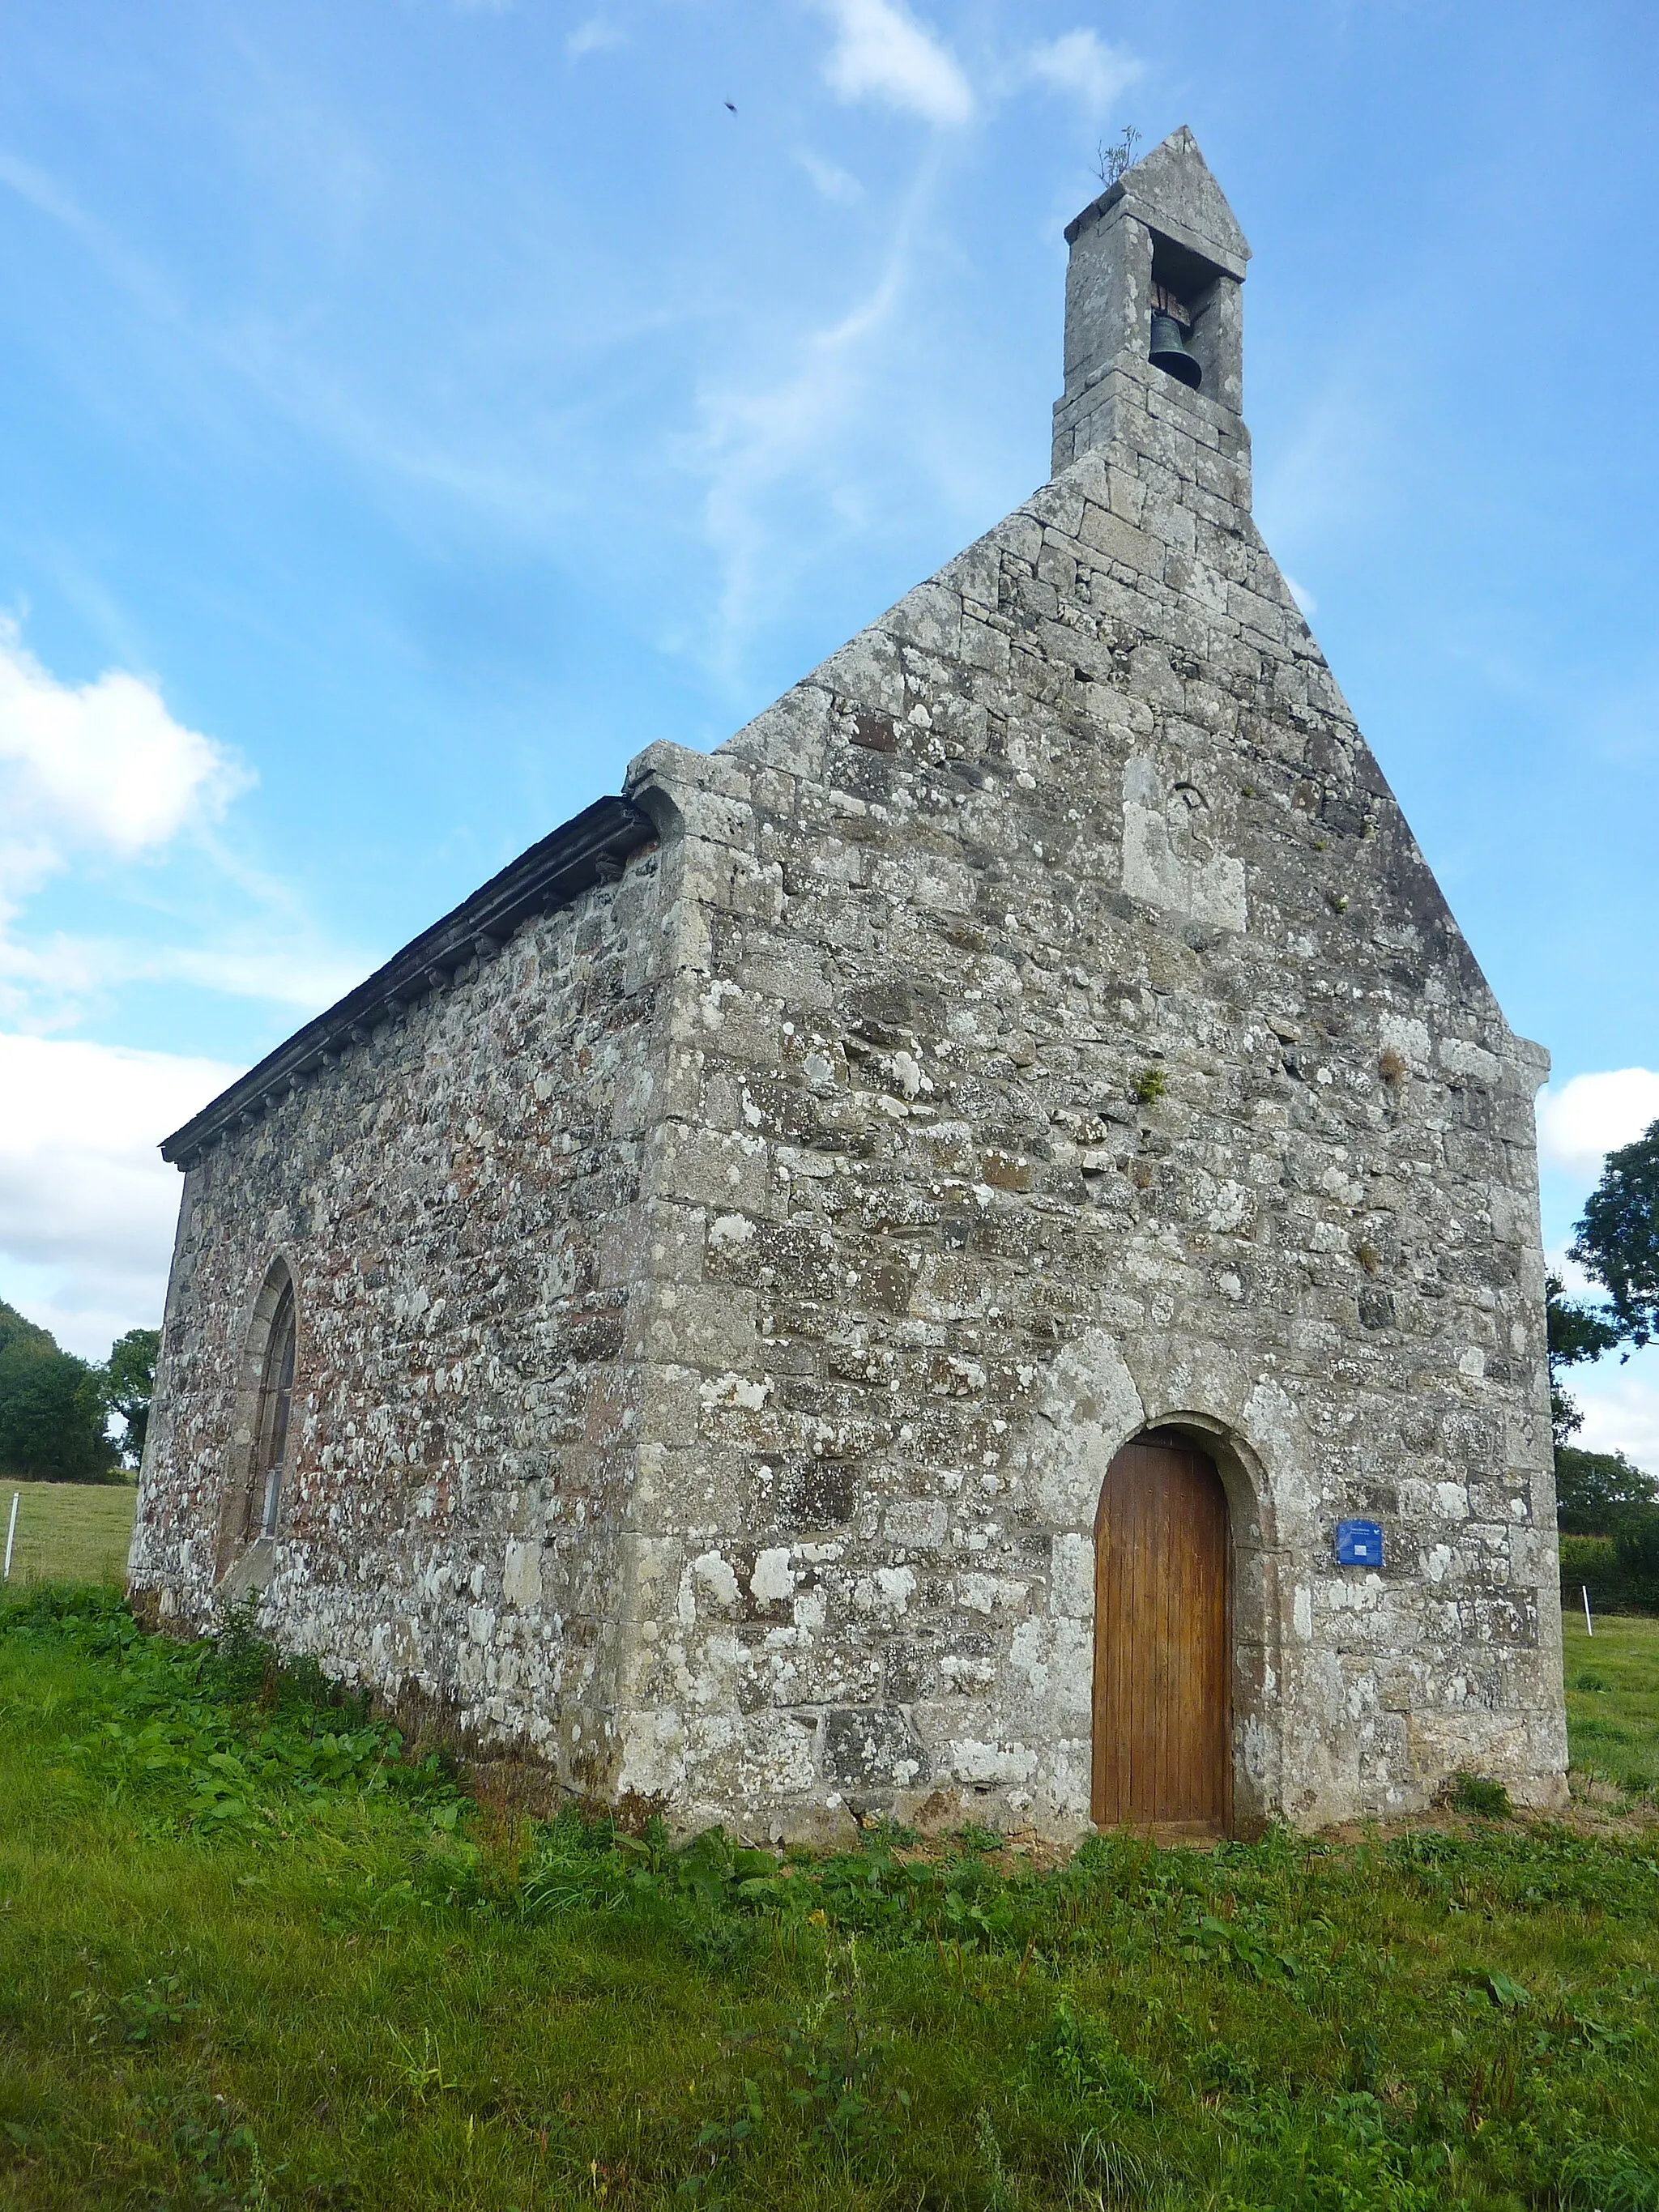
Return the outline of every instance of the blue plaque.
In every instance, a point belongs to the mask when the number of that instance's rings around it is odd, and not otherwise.
[[[1382,1530],[1380,1523],[1371,1520],[1349,1519],[1338,1522],[1335,1534],[1335,1554],[1338,1565],[1381,1567],[1383,1563]]]

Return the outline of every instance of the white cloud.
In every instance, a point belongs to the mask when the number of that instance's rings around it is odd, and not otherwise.
[[[93,683],[73,686],[56,680],[23,647],[15,623],[0,621],[0,818],[4,823],[0,869],[9,848],[30,852],[33,865],[70,845],[99,847],[124,858],[167,842],[190,822],[212,820],[248,778],[212,740],[173,720],[154,684],[124,672],[109,671]]]
[[[58,680],[23,646],[15,623],[0,617],[0,1017],[27,1027],[62,1028],[82,1009],[126,982],[176,981],[312,1012],[349,988],[369,963],[325,945],[285,888],[226,851],[213,833],[229,801],[254,781],[221,744],[173,719],[155,683],[116,669],[80,685]],[[30,934],[20,926],[26,901],[53,877],[71,870],[110,872],[171,859],[183,843],[197,864],[235,890],[245,921],[217,927],[208,941],[166,943],[154,932],[158,903],[147,896],[146,927],[131,937]]]
[[[872,98],[940,125],[961,125],[973,115],[973,92],[961,68],[937,37],[894,0],[823,0],[826,10],[836,27],[836,41],[823,67],[827,82],[846,100]]]
[[[844,483],[823,482],[824,457],[836,449],[836,434],[859,410],[878,349],[902,297],[908,265],[910,218],[908,213],[889,249],[884,268],[868,294],[833,325],[806,335],[795,351],[794,362],[768,385],[709,390],[702,396],[702,434],[685,453],[689,464],[708,479],[704,527],[722,572],[719,622],[703,646],[714,669],[726,678],[735,679],[738,658],[763,600],[775,591],[790,556],[781,541],[773,504],[781,487],[811,477],[832,518],[843,520],[851,494]]]
[[[1311,617],[1317,611],[1317,601],[1315,595],[1286,572],[1282,572],[1285,584],[1295,604],[1305,617]]]
[[[1547,1271],[1559,1277],[1568,1297],[1599,1303],[1606,1298],[1605,1287],[1592,1279],[1571,1258],[1564,1245],[1558,1248],[1547,1248],[1545,1255]]]
[[[161,1160],[155,1146],[240,1073],[219,1062],[92,1043],[0,1033],[0,1293],[50,1327],[74,1350],[100,1358],[122,1329],[159,1323],[181,1185],[178,1172]]]
[[[627,43],[625,32],[600,15],[595,15],[586,19],[572,31],[566,40],[566,54],[571,60],[579,59],[589,54],[620,46]]]
[[[1606,1153],[1635,1140],[1659,1115],[1659,1073],[1640,1067],[1577,1074],[1558,1089],[1547,1088],[1539,1095],[1536,1111],[1541,1164],[1584,1177],[1598,1176]]]
[[[1093,29],[1078,27],[1031,50],[1026,57],[1025,68],[1030,77],[1077,100],[1091,116],[1100,116],[1110,108],[1121,93],[1141,76],[1143,65],[1135,57],[1107,45]]]
[[[851,205],[863,198],[864,188],[858,179],[836,165],[824,161],[808,149],[801,149],[797,151],[796,158],[822,196],[836,204]]]
[[[0,1016],[45,1009],[60,1023],[75,1005],[102,998],[122,985],[135,982],[178,982],[290,1009],[308,1017],[343,995],[377,963],[372,955],[346,955],[320,944],[302,921],[275,921],[268,901],[245,923],[223,931],[209,945],[159,945],[128,939],[55,936],[29,946],[0,939]]]
[[[1583,1449],[1609,1452],[1621,1450],[1639,1467],[1659,1475],[1659,1352],[1634,1352],[1627,1367],[1608,1358],[1594,1370],[1582,1366],[1569,1372],[1567,1388],[1583,1413],[1583,1425],[1571,1441]]]
[[[0,976],[27,982],[40,957],[17,945],[9,929],[26,897],[76,860],[131,862],[156,854],[187,829],[205,830],[251,779],[220,745],[172,718],[155,684],[123,671],[108,671],[90,684],[68,684],[54,678],[23,646],[15,622],[0,617]],[[9,989],[0,1000],[17,1011],[17,994]]]

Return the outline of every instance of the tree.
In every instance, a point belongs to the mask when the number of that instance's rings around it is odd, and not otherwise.
[[[1659,1121],[1656,1121],[1637,1141],[1607,1155],[1601,1180],[1576,1227],[1571,1257],[1608,1291],[1613,1316],[1626,1337],[1640,1347],[1659,1335]]]
[[[129,1331],[113,1344],[103,1372],[105,1397],[109,1408],[121,1417],[124,1424],[123,1444],[125,1455],[136,1466],[143,1458],[161,1339],[157,1330],[139,1328]]]
[[[1619,1571],[1634,1582],[1653,1583],[1659,1583],[1659,1510],[1651,1507],[1629,1514],[1613,1530],[1614,1559]]]
[[[117,1472],[117,1455],[106,1435],[108,1406],[105,1393],[105,1370],[61,1350],[51,1333],[0,1301],[0,1468],[25,1476],[57,1480],[110,1480]]]
[[[1633,1464],[1621,1451],[1609,1454],[1587,1452],[1569,1445],[1558,1445],[1555,1458],[1559,1524],[1565,1534],[1605,1536],[1659,1505],[1659,1482]]]
[[[0,1307],[5,1340],[0,1349],[0,1466],[25,1476],[58,1480],[107,1480],[115,1471],[116,1454],[105,1432],[107,1416],[101,1370],[58,1348],[49,1333],[27,1322],[9,1307]]]
[[[1583,1414],[1560,1381],[1561,1371],[1570,1366],[1594,1360],[1622,1342],[1628,1332],[1606,1311],[1568,1298],[1562,1279],[1552,1273],[1547,1276],[1547,1345],[1553,1436],[1558,1455],[1583,1424]]]
[[[3,1301],[0,1301],[0,1354],[16,1345],[33,1346],[40,1352],[56,1352],[58,1347],[49,1331],[30,1322],[17,1310]]]

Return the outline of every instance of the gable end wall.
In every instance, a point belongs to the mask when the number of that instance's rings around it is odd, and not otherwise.
[[[653,1466],[636,1499],[618,1784],[664,1794],[682,1816],[820,1834],[871,1807],[1076,1832],[1088,1811],[1093,1516],[1112,1452],[1146,1423],[1182,1422],[1215,1453],[1233,1501],[1238,1814],[1316,1822],[1419,1807],[1458,1767],[1502,1778],[1524,1802],[1558,1802],[1565,1760],[1532,1097],[1547,1062],[1510,1032],[1249,513],[1245,465],[1222,453],[1213,415],[1146,371],[1112,435],[709,757],[653,746],[629,780],[681,817],[668,848],[677,975],[654,1243],[670,1309],[652,1370]],[[1383,1520],[1389,1559],[1380,1577],[1332,1565],[1334,1521],[1356,1513]]]

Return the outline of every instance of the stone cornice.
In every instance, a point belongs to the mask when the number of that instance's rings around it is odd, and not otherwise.
[[[351,1044],[366,1042],[375,1026],[394,1018],[413,1001],[446,986],[459,968],[494,952],[520,925],[537,914],[567,905],[593,883],[617,878],[628,857],[658,837],[650,817],[626,798],[609,796],[594,803],[532,848],[404,948],[376,972],[273,1051],[161,1145],[161,1157],[187,1170],[202,1152],[233,1128],[252,1123],[276,1097],[284,1097]]]

